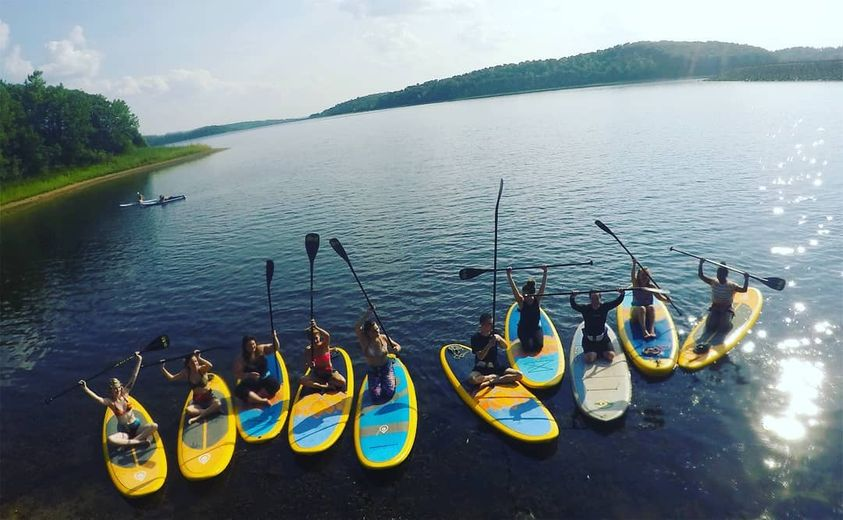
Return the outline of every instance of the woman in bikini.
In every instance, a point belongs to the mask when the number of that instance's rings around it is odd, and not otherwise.
[[[642,331],[644,340],[648,340],[656,337],[655,328],[655,316],[654,297],[662,301],[667,302],[667,297],[640,289],[643,288],[655,288],[655,284],[651,280],[649,269],[642,267],[636,270],[637,261],[633,260],[632,263],[631,280],[633,295],[631,307],[631,318],[633,323],[638,323]]]
[[[236,358],[233,371],[235,375],[240,381],[235,388],[234,393],[240,400],[253,404],[267,406],[271,405],[270,399],[280,390],[280,384],[277,379],[269,375],[266,356],[270,355],[274,356],[280,346],[276,331],[273,330],[273,342],[269,344],[258,344],[254,336],[243,336],[241,343],[241,355]]]
[[[142,358],[138,351],[134,353],[137,360],[136,366],[127,384],[123,386],[118,379],[112,377],[109,381],[110,397],[102,397],[89,389],[85,380],[80,380],[78,383],[86,394],[98,403],[111,409],[118,421],[118,431],[108,437],[108,441],[117,446],[125,446],[129,447],[143,445],[148,445],[158,425],[152,422],[142,424],[140,419],[134,412],[129,397],[137,378],[142,362]]]
[[[374,403],[386,402],[393,397],[396,387],[396,381],[394,373],[393,360],[388,357],[389,353],[397,354],[401,349],[400,345],[382,334],[376,321],[372,319],[372,309],[368,307],[356,324],[355,331],[367,365],[368,388]]]
[[[318,327],[315,320],[311,320],[307,333],[311,340],[305,350],[305,370],[312,369],[300,379],[301,386],[323,390],[337,390],[344,391],[346,387],[346,380],[339,372],[332,367],[330,345],[330,334],[325,330]]]
[[[185,357],[184,366],[181,371],[175,374],[170,373],[162,361],[161,370],[167,381],[174,381],[187,380],[192,392],[192,400],[186,409],[189,416],[188,424],[192,424],[202,419],[219,412],[221,408],[221,400],[214,396],[209,386],[210,379],[215,376],[209,372],[213,367],[211,362],[201,357],[200,351],[196,350],[190,355]]]

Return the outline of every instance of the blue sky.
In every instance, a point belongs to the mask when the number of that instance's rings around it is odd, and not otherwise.
[[[142,133],[160,133],[243,120],[306,116],[351,98],[496,65],[534,59],[558,58],[640,40],[715,40],[755,45],[772,50],[795,46],[843,46],[843,2],[836,0],[803,0],[799,2],[711,0],[705,2],[604,0],[599,2],[471,0],[293,0],[236,2],[213,0],[142,1],[114,0],[0,0],[0,79],[19,83],[34,69],[44,70],[47,81],[126,100],[140,119]]]

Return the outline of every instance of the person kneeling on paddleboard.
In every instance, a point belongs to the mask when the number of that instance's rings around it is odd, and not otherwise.
[[[133,353],[137,359],[136,366],[128,382],[124,387],[117,378],[110,378],[109,383],[110,397],[102,397],[89,389],[85,380],[80,380],[78,383],[86,394],[99,403],[111,409],[118,422],[117,427],[118,431],[108,436],[108,441],[116,446],[127,447],[143,445],[148,445],[152,436],[159,426],[155,423],[142,424],[140,418],[135,415],[129,400],[129,395],[136,381],[142,362],[142,357],[139,352]]]
[[[490,386],[518,381],[522,380],[522,373],[512,368],[501,366],[498,360],[498,345],[506,349],[506,342],[500,334],[493,330],[492,319],[490,313],[482,313],[479,320],[480,326],[478,332],[471,337],[471,348],[475,355],[475,365],[468,378],[472,384],[478,385],[480,389]]]
[[[234,393],[238,398],[248,403],[267,406],[272,404],[269,398],[273,397],[280,388],[280,382],[269,374],[266,355],[274,355],[279,350],[280,346],[276,331],[273,330],[273,342],[269,344],[257,344],[255,336],[243,336],[241,343],[241,353],[235,361],[233,370],[235,375],[240,381],[235,388]]]
[[[214,375],[209,373],[213,366],[211,362],[201,357],[200,350],[195,350],[192,354],[185,357],[184,366],[181,371],[174,375],[167,370],[162,359],[161,370],[165,377],[169,381],[187,380],[192,392],[192,400],[186,409],[189,416],[188,424],[192,424],[204,418],[219,412],[222,404],[219,398],[215,397],[209,387],[210,379]]]
[[[619,297],[607,303],[601,303],[600,292],[589,291],[590,305],[580,305],[576,303],[576,295],[581,293],[571,293],[570,298],[571,307],[581,313],[584,323],[584,328],[582,338],[582,345],[585,356],[585,363],[592,363],[596,361],[598,355],[602,354],[603,358],[610,362],[614,357],[614,353],[606,327],[606,320],[609,311],[619,305],[624,300],[625,290],[619,290]]]
[[[749,279],[748,273],[744,273],[744,285],[740,286],[728,280],[729,269],[722,266],[717,268],[716,279],[705,276],[703,270],[704,259],[700,259],[698,270],[699,278],[711,287],[711,302],[706,324],[706,332],[727,331],[731,328],[732,317],[734,316],[733,303],[735,292],[746,293],[748,289]]]
[[[544,333],[540,323],[541,314],[540,302],[545,290],[547,281],[547,266],[542,266],[543,275],[540,290],[536,294],[536,285],[534,280],[530,279],[524,284],[520,293],[512,277],[512,267],[507,267],[507,276],[513,295],[516,300],[520,314],[517,332],[522,351],[526,353],[535,353],[541,351],[543,347]]]
[[[309,373],[302,376],[299,383],[303,386],[323,390],[335,390],[344,391],[346,387],[346,380],[337,370],[333,369],[331,361],[330,334],[325,330],[318,327],[315,320],[311,320],[310,325],[306,332],[311,339],[311,343],[305,349],[305,369],[311,369]]]
[[[631,307],[631,315],[633,323],[638,323],[643,334],[645,340],[656,338],[655,327],[655,317],[654,296],[660,300],[666,302],[670,300],[667,297],[660,294],[654,294],[648,291],[642,290],[639,288],[655,288],[650,275],[649,269],[642,266],[636,271],[637,261],[633,259],[632,264],[631,282],[633,287],[633,295]]]
[[[367,364],[368,389],[371,394],[372,402],[381,403],[390,400],[394,394],[396,386],[396,381],[394,373],[393,360],[388,357],[389,353],[397,354],[401,348],[399,344],[382,334],[376,321],[372,319],[373,314],[370,306],[361,316],[355,326],[355,331],[365,359]]]

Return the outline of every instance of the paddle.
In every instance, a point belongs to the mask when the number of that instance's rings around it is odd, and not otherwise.
[[[628,287],[623,288],[618,288],[595,290],[574,291],[570,291],[550,293],[544,293],[543,296],[566,296],[581,294],[588,294],[592,292],[597,293],[604,293],[617,292],[621,290],[627,291],[632,289]],[[639,289],[656,294],[668,295],[670,292],[667,290],[644,287],[639,288]]]
[[[169,345],[169,339],[167,335],[162,335],[157,337],[151,342],[140,350],[141,353],[166,349]],[[83,379],[87,381],[95,378],[109,371],[119,367],[130,361],[134,358],[134,353],[132,355],[100,371],[95,374]],[[74,384],[55,395],[45,399],[45,404],[50,404],[52,401],[78,387],[78,383],[74,383]]]
[[[147,368],[153,366],[159,365],[164,363],[176,360],[184,359],[189,356],[193,355],[194,352],[190,352],[180,356],[176,356],[170,357],[149,363],[142,364],[141,368]],[[213,347],[202,349],[198,351],[200,353],[227,348],[218,346],[219,347]]]
[[[595,220],[595,224],[602,230],[612,236],[621,246],[631,258],[635,264],[636,264],[641,268],[645,268],[636,258],[616,235],[603,223],[599,220]],[[668,296],[667,300],[670,304],[676,311],[679,315],[683,315],[682,311],[678,308],[672,300]],[[651,275],[649,280],[658,288],[660,288]]]
[[[467,280],[472,279],[482,274],[493,271],[495,269],[467,268],[462,268],[459,273],[460,280]],[[543,267],[564,267],[593,265],[593,261],[591,260],[585,262],[581,262],[554,264],[543,266],[542,265],[521,267],[513,267],[512,270],[520,270],[539,269]],[[506,268],[499,268],[495,271],[506,271]]]
[[[275,330],[273,317],[271,297],[270,289],[270,285],[274,274],[274,262],[271,260],[266,260],[266,279],[267,293],[269,308],[269,315],[272,332]]]
[[[305,238],[305,244],[310,266],[310,321],[312,322],[314,318],[313,303],[313,294],[314,262],[319,248],[320,238],[318,234],[314,233],[308,233]],[[312,326],[310,329],[310,346],[311,362],[313,362],[314,336]]]
[[[501,177],[495,210],[494,243],[493,275],[493,293],[492,316],[492,329],[494,334],[496,304],[496,282],[498,269],[497,268],[497,250],[498,228],[498,220],[499,206],[504,183],[503,179]]]
[[[379,317],[375,308],[361,283],[343,246],[337,238],[331,238],[329,242],[331,246],[335,251],[348,265],[355,279],[375,317],[381,329],[386,337],[388,345],[392,345],[392,342],[386,328]]]
[[[753,279],[759,281],[768,287],[781,292],[785,287],[787,282],[783,278],[773,277],[765,278],[759,277],[747,272],[733,268],[724,264],[707,259],[681,250],[671,246],[669,250],[708,262],[719,267],[724,267],[734,272],[747,275]]]

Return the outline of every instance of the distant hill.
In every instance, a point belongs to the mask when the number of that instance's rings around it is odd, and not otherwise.
[[[843,81],[843,60],[838,60],[814,61],[806,61],[786,63],[777,63],[730,69],[711,79],[722,81]]]
[[[814,61],[840,59],[843,54],[843,47],[818,49],[799,47],[772,52],[762,48],[740,44],[717,42],[684,42],[661,41],[629,43],[594,52],[558,59],[536,60],[487,68],[440,80],[433,80],[407,87],[402,90],[368,95],[340,103],[310,117],[318,117],[471,98],[594,85],[688,78],[701,78],[716,77],[730,70],[775,64],[787,61]]]
[[[240,122],[228,124],[206,126],[187,131],[169,133],[162,135],[153,135],[143,136],[149,146],[159,146],[187,140],[202,138],[218,134],[286,123],[300,120],[303,118],[294,118],[290,119],[278,119]]]

